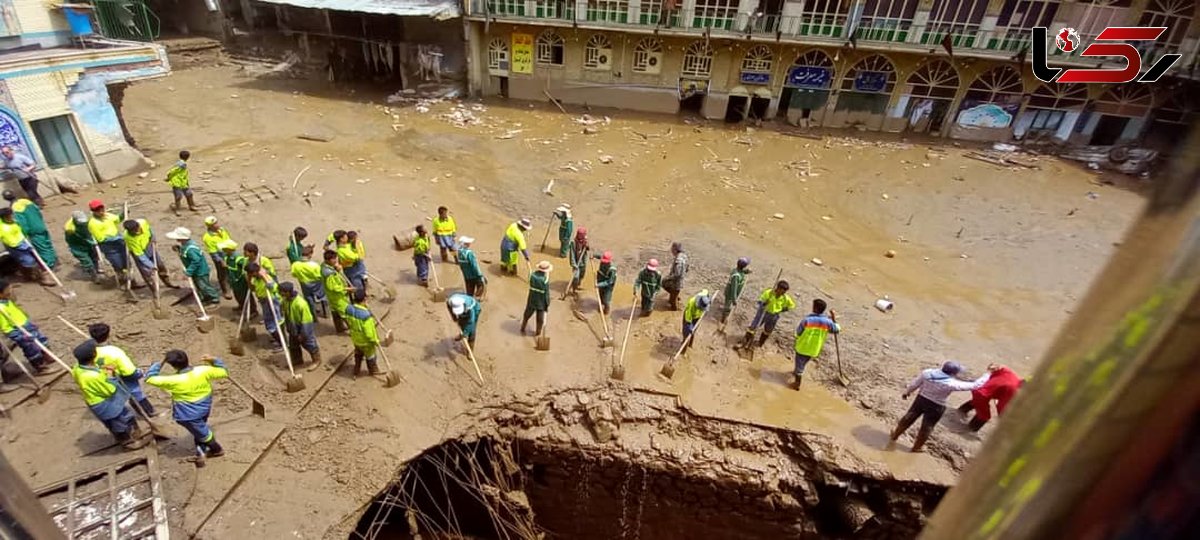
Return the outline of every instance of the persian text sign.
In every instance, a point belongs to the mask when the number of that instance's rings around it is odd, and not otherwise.
[[[512,33],[512,73],[532,74],[534,61],[534,39],[531,34],[517,33]]]

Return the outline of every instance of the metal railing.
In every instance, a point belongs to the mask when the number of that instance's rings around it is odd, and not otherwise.
[[[146,4],[144,0],[91,0],[95,7],[95,14],[102,35],[109,38],[148,42],[155,40],[159,37],[161,26],[160,20]]]

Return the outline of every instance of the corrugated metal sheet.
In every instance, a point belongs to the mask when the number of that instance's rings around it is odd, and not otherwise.
[[[265,3],[287,5],[306,8],[405,16],[427,16],[439,20],[461,17],[461,12],[457,2],[450,0],[258,0]]]

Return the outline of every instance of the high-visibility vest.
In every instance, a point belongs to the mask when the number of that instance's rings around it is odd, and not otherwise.
[[[112,372],[121,377],[128,377],[138,369],[130,357],[121,348],[111,345],[102,345],[97,348],[96,365],[107,370],[112,370]]]
[[[291,275],[297,279],[302,285],[322,280],[321,269],[321,265],[313,261],[308,261],[302,260],[292,263],[290,269]]]
[[[452,216],[447,216],[444,220],[439,217],[434,217],[432,221],[434,234],[442,236],[454,235],[456,231],[456,224]]]
[[[214,233],[206,230],[202,237],[203,244],[208,253],[216,253],[220,251],[218,245],[224,241],[231,240],[232,239],[228,231],[223,228],[218,228],[217,232]]]
[[[786,310],[794,309],[796,305],[793,299],[787,293],[777,296],[774,293],[774,288],[767,288],[760,296],[759,301],[763,303],[765,308],[765,312],[772,315],[778,314]]]
[[[136,219],[140,231],[137,235],[133,235],[126,231],[123,235],[130,253],[135,256],[143,255],[150,243],[152,234],[149,223],[146,219]]]
[[[90,407],[101,403],[116,394],[117,388],[108,378],[105,374],[95,367],[76,365],[72,370],[72,375],[80,389],[86,404]]]
[[[0,239],[6,247],[15,248],[21,245],[25,240],[24,234],[20,226],[15,223],[9,223],[0,221]]]
[[[0,332],[6,335],[15,331],[17,326],[23,327],[29,320],[24,311],[11,300],[0,300]]]
[[[95,241],[100,242],[110,241],[121,237],[120,230],[120,217],[109,212],[105,212],[101,218],[97,218],[93,215],[89,220],[88,225],[88,229]]]

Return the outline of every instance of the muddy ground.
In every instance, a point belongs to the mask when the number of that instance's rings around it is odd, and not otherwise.
[[[130,177],[74,197],[49,199],[46,215],[54,231],[93,196],[115,204],[129,199],[135,217],[148,217],[159,234],[181,225],[199,232],[205,214],[217,213],[238,242],[257,241],[282,271],[288,230],[302,224],[318,239],[337,227],[363,230],[371,272],[397,289],[397,302],[372,301],[398,338],[387,354],[406,380],[396,388],[333,369],[350,348],[322,322],[320,339],[328,366],[305,375],[305,392],[284,393],[285,364],[259,345],[240,358],[225,354],[238,319],[231,301],[219,307],[217,332],[198,334],[188,304],[173,307],[170,321],[150,318],[149,292],[129,305],[118,291],[65,272],[79,299],[65,307],[54,293],[21,285],[18,299],[51,337],[54,350],[67,356],[78,339],[53,316],[61,313],[79,323],[107,320],[139,364],[146,365],[172,346],[229,357],[233,374],[268,404],[267,420],[250,417],[248,400],[227,384],[219,386],[213,424],[230,454],[198,470],[184,460],[192,451],[182,430],[163,422],[175,437],[160,444],[172,528],[202,537],[295,535],[306,538],[342,532],[406,459],[456,434],[459,421],[472,410],[568,388],[606,386],[613,353],[599,348],[594,287],[550,308],[551,352],[535,352],[532,337],[517,333],[527,287],[498,273],[498,245],[506,225],[522,215],[534,218],[534,260],[551,259],[556,301],[570,274],[552,233],[545,254],[537,253],[552,208],[568,201],[596,250],[613,250],[621,274],[612,324],[624,331],[634,274],[648,257],[667,261],[670,241],[682,241],[692,258],[685,293],[720,289],[737,256],[754,260],[748,293],[762,292],[781,269],[802,309],[786,315],[773,342],[748,362],[729,349],[751,309],[739,308],[727,337],[707,326],[671,381],[656,374],[678,345],[679,313],[660,311],[635,323],[629,344],[627,384],[680,396],[678,403],[698,413],[795,429],[826,441],[831,459],[882,477],[949,484],[980,442],[957,432],[950,414],[924,456],[884,448],[889,427],[908,405],[898,396],[917,371],[956,358],[977,374],[990,362],[1002,362],[1027,375],[1140,207],[1139,187],[1053,158],[1036,158],[1037,169],[1000,167],[965,158],[966,146],[840,131],[804,137],[693,120],[592,110],[599,123],[588,127],[577,122],[583,112],[517,102],[385,103],[386,92],[253,77],[234,67],[190,69],[128,88],[123,116],[140,147],[160,164],[147,178]],[[462,232],[475,237],[491,283],[476,351],[485,383],[447,338],[454,332],[445,310],[417,285],[410,254],[393,252],[390,239],[433,215],[438,204],[450,206]],[[50,402],[24,401],[4,423],[4,452],[33,486],[99,466],[118,455],[67,379],[55,383]],[[798,393],[787,388],[791,331],[813,297],[827,298],[842,322],[841,360],[851,386],[837,385],[834,348],[828,346]],[[179,148],[191,149],[194,187],[234,193],[242,186],[269,185],[279,194],[199,194],[203,213],[173,215],[163,178]],[[461,288],[461,276],[454,266],[437,265],[443,287]],[[888,314],[871,307],[883,295],[896,303]],[[588,316],[588,324],[571,316],[572,306]],[[3,396],[8,407],[29,393]],[[300,140],[303,133],[329,141]]]

